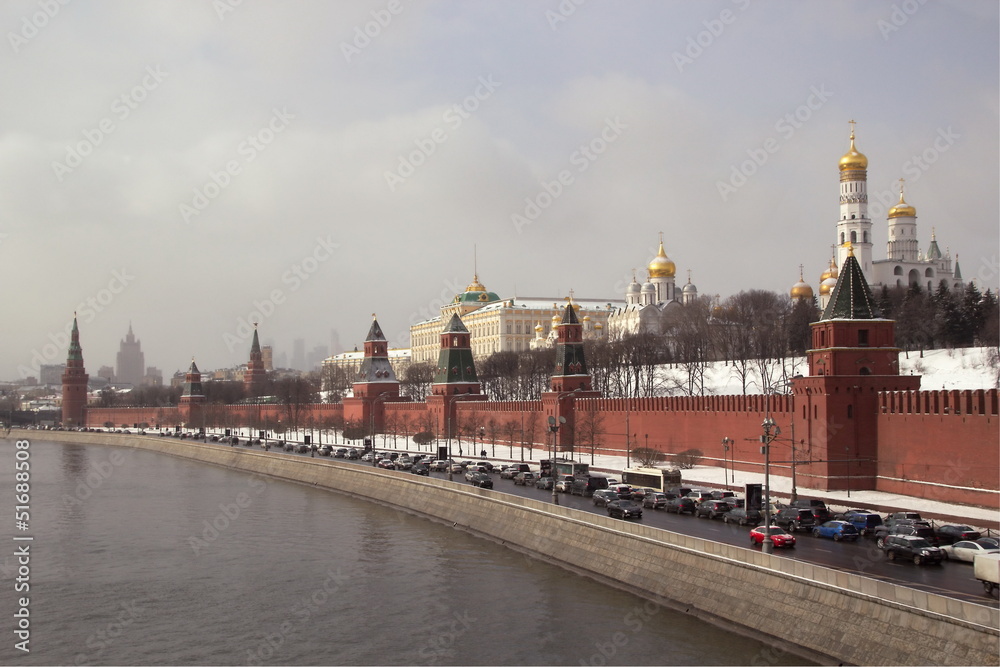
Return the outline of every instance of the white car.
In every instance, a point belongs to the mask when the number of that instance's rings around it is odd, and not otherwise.
[[[941,546],[945,560],[957,560],[971,563],[977,554],[993,554],[1000,553],[1000,549],[992,549],[974,541],[960,541],[951,545]]]

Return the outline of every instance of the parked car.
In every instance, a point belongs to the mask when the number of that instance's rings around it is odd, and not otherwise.
[[[986,536],[988,537],[982,537],[975,540],[978,543],[989,548],[996,548],[1000,549],[1000,539],[993,537]]]
[[[555,485],[557,492],[569,493],[575,480],[574,475],[563,474],[565,475],[560,475],[559,481]]]
[[[989,548],[975,541],[968,540],[964,541],[960,541],[941,547],[944,559],[949,560],[955,560],[972,563],[977,554],[1000,553],[1000,549],[993,548]]]
[[[471,484],[480,488],[493,489],[493,482],[492,478],[489,474],[481,472],[475,472],[470,480]]]
[[[361,460],[365,462],[370,462],[372,461],[374,457],[374,453],[371,451],[367,451],[361,456]]]
[[[572,495],[579,495],[585,497],[589,497],[599,490],[606,490],[608,486],[607,478],[601,475],[589,475],[585,476],[576,477],[570,491]]]
[[[500,474],[501,478],[508,479],[513,479],[518,474],[522,472],[530,472],[530,468],[528,464],[524,463],[514,463],[502,470]]]
[[[464,474],[466,481],[472,481],[476,475],[481,474],[480,471],[469,468]]]
[[[484,472],[488,473],[492,473],[494,470],[494,464],[488,461],[483,460],[481,461],[476,461],[475,465],[485,468]]]
[[[874,534],[875,529],[883,524],[883,519],[879,514],[865,510],[849,510],[843,513],[836,514],[833,519],[847,521],[853,525],[860,535],[864,536]]]
[[[431,462],[428,466],[430,469],[439,472],[443,472],[447,470],[450,463],[448,460],[442,460],[438,459]]]
[[[940,564],[943,559],[943,551],[922,537],[911,535],[903,535],[893,534],[885,537],[882,548],[888,560],[895,560],[899,558],[911,559],[916,566],[927,563]]]
[[[308,444],[300,443],[295,446],[295,451],[298,453],[308,453],[312,451],[312,446]],[[248,443],[250,442],[248,439]]]
[[[662,509],[666,506],[668,499],[665,493],[661,492],[652,492],[645,495],[642,501],[642,505],[644,508],[655,509]]]
[[[904,520],[919,521],[923,520],[920,514],[916,512],[911,512],[904,511],[900,512],[896,512],[888,514],[885,520],[885,523],[890,523],[891,521],[903,519]]]
[[[619,498],[625,500],[630,500],[632,496],[632,487],[627,484],[613,484],[608,487],[617,493]]]
[[[796,542],[796,538],[777,525],[772,525],[767,532],[769,533],[772,543],[774,547],[785,547],[790,548],[795,546]],[[759,526],[750,531],[750,540],[752,545],[761,545],[765,536],[765,526]]]
[[[800,530],[811,530],[816,523],[812,510],[793,507],[786,507],[781,509],[773,519],[775,524],[784,528],[791,532],[796,532]]]
[[[810,509],[814,507],[818,507],[826,509],[827,506],[823,500],[804,498],[799,498],[790,504],[790,506],[799,508]]]
[[[347,458],[351,460],[356,460],[360,458],[360,454],[356,448],[350,448],[347,453]]]
[[[696,503],[700,503],[712,499],[711,491],[704,489],[695,489],[690,491],[687,495],[687,497],[692,498]]]
[[[378,461],[377,466],[382,469],[391,470],[395,468],[394,462],[390,459],[384,458]]]
[[[536,479],[534,484],[537,489],[551,491],[553,488],[553,478],[549,476],[541,477]]]
[[[941,545],[948,545],[956,543],[960,541],[973,541],[978,539],[982,536],[980,532],[967,525],[944,525],[936,528],[936,534]]]
[[[664,508],[666,512],[673,512],[679,514],[684,513],[693,514],[697,505],[696,501],[692,498],[685,496],[671,499]]]
[[[537,477],[533,472],[528,471],[526,472],[520,472],[515,475],[513,479],[515,485],[521,485],[526,486],[534,483]]]
[[[654,491],[656,490],[649,487],[633,487],[631,491],[631,499],[637,502],[641,502],[648,493],[656,492]]]
[[[920,537],[926,540],[933,545],[937,543],[937,538],[933,530],[930,525],[922,521],[916,521],[905,523],[902,521],[897,521],[888,526],[884,525],[877,528],[875,533],[876,545],[881,549],[887,536],[893,535],[912,536]]]
[[[816,525],[821,524],[834,519],[833,513],[825,507],[814,506],[807,509],[812,512]]]
[[[400,470],[407,470],[411,469],[413,464],[411,458],[404,456],[402,456],[397,458],[394,462],[395,469]]]
[[[427,465],[421,464],[416,464],[411,467],[410,471],[414,474],[425,476],[429,476],[429,469]]]
[[[451,462],[448,469],[452,474],[463,474],[465,471],[465,465],[460,462]]]
[[[711,519],[720,518],[732,509],[730,505],[720,500],[708,500],[697,505],[694,512],[694,516],[698,518],[707,518]]]
[[[317,451],[318,454],[322,456],[330,456],[332,452],[332,447],[328,445],[321,445]]]
[[[680,497],[687,496],[693,489],[689,487],[683,486],[673,487],[666,489],[666,493],[675,497]]]
[[[850,541],[856,541],[861,535],[852,523],[840,520],[832,520],[814,527],[812,533],[814,537],[822,537],[831,538],[835,541],[847,540]]]
[[[722,489],[715,489],[711,491],[711,498],[718,500],[723,500],[731,497],[735,497],[735,492],[730,490]]]
[[[753,509],[748,509],[745,507],[734,507],[728,512],[722,515],[723,523],[736,523],[741,526],[750,525],[758,525],[762,519],[762,514],[759,510]]]
[[[602,489],[594,492],[592,498],[593,502],[595,506],[606,506],[611,502],[619,500],[618,493],[610,489]]]
[[[334,456],[336,458],[346,458],[347,454],[347,448],[339,448],[335,451]]]
[[[614,518],[629,519],[633,518],[638,520],[642,515],[642,508],[638,504],[631,500],[617,500],[608,503],[607,510],[610,517]]]

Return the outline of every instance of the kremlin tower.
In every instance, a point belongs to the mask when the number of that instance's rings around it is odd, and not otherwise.
[[[249,361],[247,365],[247,369],[244,375],[244,392],[246,397],[251,398],[259,397],[264,392],[267,381],[267,374],[259,341],[256,322],[255,322]]]
[[[87,403],[88,375],[85,371],[82,350],[80,345],[76,314],[74,316],[71,338],[65,370],[62,376],[62,423],[67,426],[80,426],[85,424],[85,412]]]

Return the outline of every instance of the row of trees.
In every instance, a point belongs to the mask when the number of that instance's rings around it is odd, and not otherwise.
[[[936,290],[929,291],[916,284],[906,288],[882,289],[877,298],[883,316],[896,321],[896,344],[907,351],[924,351],[930,349],[977,346],[997,347],[1000,342],[1000,314],[997,297],[989,290],[982,294],[974,283],[970,283],[962,290],[950,290],[946,281],[941,281]]]

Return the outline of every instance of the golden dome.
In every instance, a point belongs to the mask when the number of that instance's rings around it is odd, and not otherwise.
[[[661,240],[657,256],[648,264],[647,270],[650,278],[671,277],[675,277],[676,268],[674,262],[669,259],[666,254]]]
[[[850,146],[849,151],[839,160],[839,168],[841,172],[848,170],[852,170],[867,169],[868,165],[868,160],[866,156],[858,151],[855,146],[855,135],[852,127],[850,138]]]
[[[552,322],[555,324],[561,323],[562,319],[560,315],[557,314],[552,316]]]
[[[825,281],[830,278],[837,279],[839,276],[839,271],[834,258],[831,258],[828,270],[821,274],[820,279],[821,284]]]
[[[903,192],[901,187],[899,202],[888,211],[888,218],[907,217],[916,217],[916,212],[915,208],[906,203],[903,196]]]
[[[832,277],[830,278],[824,279],[820,285],[819,292],[821,296],[825,296],[830,294],[837,283],[837,279]]]
[[[535,332],[540,332],[544,331],[544,327],[539,321],[534,328]]]
[[[814,295],[811,286],[804,282],[801,264],[800,266],[800,277],[798,282],[790,289],[790,297],[793,299],[812,299]]]
[[[466,292],[486,292],[486,288],[479,282],[477,273],[476,275],[475,273],[473,282],[466,288]]]

